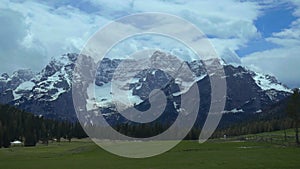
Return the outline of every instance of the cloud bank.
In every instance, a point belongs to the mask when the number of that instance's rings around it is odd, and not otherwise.
[[[292,87],[300,86],[300,71],[298,71],[299,58],[297,54],[300,42],[300,3],[296,0],[282,1],[272,0],[258,1],[250,0],[243,1],[229,0],[216,2],[208,0],[200,1],[192,1],[180,0],[168,1],[160,0],[146,1],[124,0],[125,1],[83,0],[76,1],[68,0],[40,1],[13,0],[15,1],[4,0],[0,2],[0,20],[1,24],[0,31],[1,36],[0,43],[0,62],[4,64],[0,68],[0,72],[11,72],[19,68],[30,68],[36,71],[40,69],[48,62],[51,57],[63,54],[69,52],[79,52],[88,39],[99,29],[111,21],[120,17],[139,12],[163,12],[173,14],[184,18],[193,23],[208,36],[219,55],[233,62],[239,62],[236,52],[245,48],[250,48],[252,52],[246,55],[241,58],[241,63],[251,68],[266,73],[274,74],[281,81]],[[263,33],[264,30],[258,29],[257,20],[264,16],[267,10],[272,10],[276,12],[277,8],[289,8],[296,19],[285,28],[277,32],[270,32],[270,36],[265,37]],[[259,41],[264,43],[262,45],[271,44],[276,47],[268,48],[258,49],[258,45],[248,45],[254,44]],[[274,18],[280,22],[280,18]],[[136,48],[135,44],[130,46]]]

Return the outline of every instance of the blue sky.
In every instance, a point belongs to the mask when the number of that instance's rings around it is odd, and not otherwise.
[[[253,70],[274,75],[282,82],[291,87],[300,87],[300,73],[299,69],[300,59],[298,55],[300,48],[300,1],[296,0],[264,0],[260,1],[250,0],[227,0],[215,2],[210,0],[195,1],[181,0],[168,1],[164,0],[139,1],[135,0],[110,1],[100,0],[55,0],[49,1],[27,0],[2,0],[0,3],[0,33],[1,37],[0,42],[0,62],[3,63],[0,68],[0,72],[6,72],[11,73],[15,70],[21,68],[30,68],[36,71],[40,70],[52,57],[68,52],[79,52],[90,36],[106,24],[117,18],[131,14],[141,12],[161,12],[173,14],[181,17],[193,23],[208,36],[218,53],[222,57],[239,57],[243,65]]]
[[[247,46],[243,47],[236,51],[238,55],[242,57],[252,53],[255,52],[267,50],[276,48],[281,47],[275,43],[269,42],[264,38],[272,37],[273,32],[280,32],[287,28],[289,28],[293,21],[297,20],[297,17],[293,15],[294,11],[296,10],[296,6],[288,2],[286,2],[279,5],[263,9],[262,8],[262,13],[254,22],[254,24],[259,31],[261,35],[261,37],[257,39],[249,40],[251,41],[247,42]]]

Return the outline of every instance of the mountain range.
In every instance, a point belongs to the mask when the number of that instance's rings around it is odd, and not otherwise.
[[[75,63],[79,55],[74,53],[69,53],[57,57],[53,57],[49,63],[39,72],[35,73],[28,69],[19,70],[14,72],[11,76],[4,72],[0,77],[0,103],[14,105],[29,112],[51,118],[76,121],[77,117],[74,109],[72,97],[72,80]],[[224,68],[227,85],[227,93],[225,109],[223,112],[226,116],[224,124],[243,119],[250,115],[255,114],[262,113],[267,107],[284,99],[291,94],[291,90],[277,80],[272,76],[256,72],[239,65],[232,65],[224,61],[220,60]],[[186,80],[178,77],[174,78],[163,71],[158,69],[145,69],[134,75],[130,81],[126,82],[126,88],[123,89],[130,100],[131,105],[140,110],[146,110],[149,106],[149,96],[152,90],[157,89],[161,89],[168,97],[165,113],[157,120],[166,123],[171,123],[175,120],[180,109],[179,97],[185,93],[178,89],[183,86]],[[112,98],[114,94],[110,89],[116,70],[124,60],[104,58],[100,63],[97,69],[95,84],[97,105],[109,123],[123,122],[130,122],[116,112],[115,106],[112,103]],[[194,74],[191,80],[198,85],[201,103],[200,101],[199,115],[196,124],[201,125],[205,120],[201,114],[207,114],[210,106],[210,98],[211,86],[208,74],[205,68],[203,61],[197,60],[184,62]],[[169,61],[165,66],[170,68],[177,63],[169,64],[172,55],[158,51],[152,54],[150,59],[167,58],[159,60],[163,66],[165,60]],[[129,64],[132,68],[136,67],[138,61],[131,60]],[[127,74],[123,75],[124,78],[130,74],[130,68]]]

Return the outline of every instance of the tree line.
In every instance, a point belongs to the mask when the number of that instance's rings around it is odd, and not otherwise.
[[[293,94],[287,99],[287,103],[285,104],[283,109],[279,110],[283,112],[277,112],[277,118],[276,116],[269,118],[264,118],[251,120],[246,122],[242,122],[231,126],[226,128],[219,129],[214,133],[213,137],[215,138],[219,138],[224,136],[225,135],[232,136],[236,136],[250,134],[255,134],[265,132],[269,132],[273,131],[282,130],[293,128],[294,128],[295,132],[295,142],[299,145],[300,143],[299,138],[300,116],[300,93],[299,89],[294,89]],[[275,114],[271,114],[271,116],[273,115]]]
[[[229,136],[237,136],[251,134],[256,134],[265,132],[269,132],[281,130],[289,129],[294,127],[293,122],[291,119],[287,118],[282,118],[284,119],[262,119],[255,121],[256,120],[245,122],[239,123],[226,128],[217,129],[214,133],[212,137],[215,138],[220,138],[224,136],[224,135]]]
[[[63,121],[50,119],[45,119],[44,117],[25,112],[9,105],[0,105],[0,148],[3,147],[8,148],[14,140],[23,141],[24,146],[35,146],[39,141],[44,144],[48,144],[49,140],[55,140],[59,142],[61,138],[68,139],[70,142],[72,138],[83,138],[87,136],[83,130],[79,123],[72,123],[67,121]]]
[[[283,118],[265,119],[260,119],[245,121],[231,125],[228,127],[222,128],[218,128],[213,134],[211,138],[223,138],[224,135],[229,136],[236,136],[261,133],[265,132],[269,132],[294,128],[295,126],[292,119],[287,117]],[[113,127],[114,129],[123,134],[130,137],[139,138],[145,138],[154,136],[162,133],[170,127],[167,125],[163,125],[159,123],[153,124],[152,125],[148,124],[133,125],[127,124],[119,124]],[[187,140],[198,140],[202,128],[197,127],[193,127],[184,139]]]
[[[134,124],[125,123],[112,126],[115,130],[124,135],[135,138],[147,138],[159,135],[160,134],[161,134],[170,128],[172,126],[169,124],[163,124],[158,122],[156,123]],[[196,127],[193,127],[184,138],[186,140],[197,140],[199,136],[201,129]],[[174,137],[182,132],[179,128],[175,128],[172,134]],[[104,138],[106,137],[104,136],[100,136]]]

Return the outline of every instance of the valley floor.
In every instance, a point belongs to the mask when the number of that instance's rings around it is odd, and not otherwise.
[[[76,140],[70,143],[66,142],[56,143],[52,143],[47,146],[41,145],[34,147],[16,147],[5,149],[0,149],[0,168],[3,169],[61,169],[75,169],[79,168],[92,169],[180,169],[230,169],[292,169],[296,169],[300,168],[300,148],[293,146],[284,146],[267,143],[257,142],[229,141],[212,141],[202,144],[195,141],[184,141],[168,152],[155,157],[143,159],[129,159],[116,156],[109,153],[103,150],[92,142],[88,140]]]

